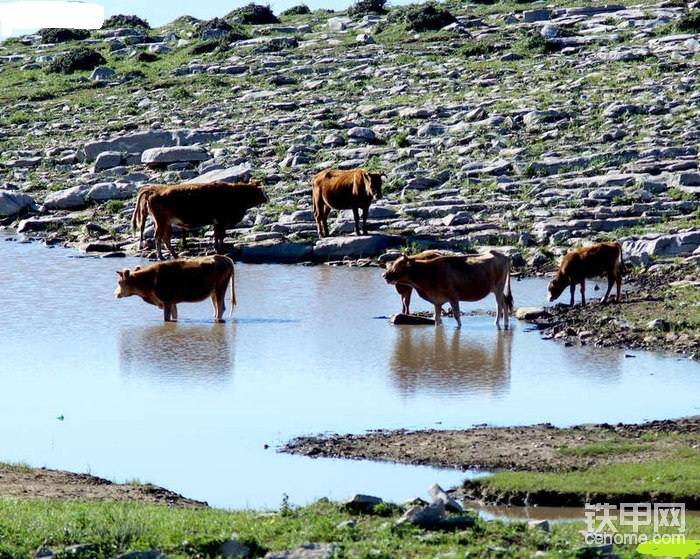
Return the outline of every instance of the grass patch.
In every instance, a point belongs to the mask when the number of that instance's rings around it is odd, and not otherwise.
[[[601,456],[608,455],[631,454],[647,451],[654,447],[650,444],[636,443],[624,441],[614,440],[613,441],[597,442],[573,447],[569,446],[559,447],[558,452],[563,455],[588,456]]]
[[[697,501],[700,494],[700,452],[694,451],[681,452],[673,459],[658,460],[645,463],[620,463],[597,466],[586,470],[556,473],[524,472],[504,472],[479,480],[480,484],[496,492],[519,493],[551,492],[563,494],[597,494],[610,496],[641,495],[663,495],[681,502]]]

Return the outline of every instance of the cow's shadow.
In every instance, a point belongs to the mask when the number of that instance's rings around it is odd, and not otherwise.
[[[118,338],[120,373],[126,377],[148,379],[162,383],[220,383],[228,381],[233,374],[234,362],[235,328],[225,324],[170,323],[153,326],[125,328],[120,329]]]
[[[486,340],[475,340],[461,334],[461,330],[447,330],[443,328],[398,328],[390,365],[393,379],[403,393],[409,394],[422,390],[444,393],[473,393],[497,395],[508,390],[511,376],[511,355],[512,331],[494,331],[493,336]]]

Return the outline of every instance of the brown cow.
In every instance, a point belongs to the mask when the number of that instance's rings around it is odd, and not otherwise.
[[[410,314],[410,303],[413,289],[410,285],[397,283],[395,286],[396,291],[400,294],[402,302],[402,314]],[[439,251],[433,250],[427,250],[409,257],[414,260],[429,260],[441,257],[446,255]],[[419,291],[420,296],[425,299],[420,293]]]
[[[313,210],[319,237],[330,236],[327,222],[331,209],[352,209],[355,223],[355,233],[360,236],[360,221],[359,210],[362,209],[363,233],[367,235],[367,220],[369,207],[371,202],[381,198],[382,174],[359,169],[345,171],[328,169],[313,176],[312,183]]]
[[[509,323],[509,315],[514,305],[510,285],[510,257],[492,249],[489,254],[474,257],[448,256],[427,260],[418,260],[403,256],[387,266],[384,278],[390,284],[406,284],[416,289],[420,296],[434,305],[436,326],[441,323],[441,308],[444,303],[449,302],[458,326],[461,327],[459,301],[479,301],[491,293],[495,293],[497,304],[496,326],[500,328],[500,317],[504,316],[504,325],[507,330]]]
[[[198,302],[211,297],[214,308],[214,317],[216,322],[223,322],[226,290],[230,282],[232,311],[236,303],[234,284],[234,262],[226,256],[215,255],[203,257],[155,263],[144,268],[124,269],[116,272],[119,277],[115,297],[120,298],[138,295],[146,302],[164,310],[164,321],[177,321],[177,304],[183,302]]]
[[[200,184],[183,184],[166,187],[150,194],[147,199],[148,210],[155,222],[156,251],[159,259],[163,259],[161,243],[165,243],[172,257],[177,259],[177,254],[171,245],[172,225],[176,224],[185,228],[191,228],[214,224],[214,243],[216,252],[221,253],[224,249],[224,240],[226,229],[240,222],[248,210],[269,200],[258,183],[253,181],[249,183],[234,183],[216,182]]]
[[[570,289],[570,305],[574,306],[575,291],[576,285],[580,284],[581,302],[585,306],[585,282],[587,278],[606,275],[608,280],[608,289],[601,302],[606,303],[614,283],[617,289],[616,301],[620,303],[621,295],[622,277],[624,266],[621,243],[616,242],[604,242],[572,250],[563,257],[558,271],[548,287],[549,302],[555,301],[568,285]]]
[[[148,214],[148,200],[152,194],[168,188],[169,185],[145,185],[140,188],[138,192],[134,209],[131,220],[132,231],[136,231],[138,226],[139,232],[139,249],[143,248],[144,242],[146,221]],[[182,229],[183,243],[185,242],[186,231]]]

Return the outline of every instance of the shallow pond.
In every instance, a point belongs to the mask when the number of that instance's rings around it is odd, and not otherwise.
[[[211,324],[211,303],[180,306],[181,323],[163,325],[161,311],[135,298],[114,300],[115,269],[136,264],[138,260],[79,258],[75,251],[0,240],[0,258],[4,262],[0,295],[5,322],[0,334],[0,422],[3,426],[1,460],[86,472],[120,481],[137,479],[157,484],[220,507],[276,507],[286,493],[292,502],[301,504],[323,496],[339,499],[359,491],[397,500],[424,494],[429,484],[456,485],[465,475],[459,472],[356,461],[318,460],[275,453],[274,447],[294,436],[328,431],[357,432],[379,428],[451,428],[483,423],[499,425],[550,422],[561,425],[588,422],[638,421],[699,413],[700,370],[695,362],[649,354],[574,348],[543,340],[520,323],[510,332],[498,332],[489,316],[467,317],[460,332],[449,318],[444,327],[397,327],[374,317],[398,312],[401,301],[376,268],[342,268],[269,265],[236,265],[237,306],[233,320],[224,325]],[[545,292],[544,280],[513,282],[516,305],[543,304]],[[492,298],[463,310],[494,308]],[[415,310],[430,308],[416,297]]]

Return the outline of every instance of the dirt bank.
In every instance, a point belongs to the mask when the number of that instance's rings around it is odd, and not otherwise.
[[[682,419],[655,421],[642,424],[607,424],[583,425],[570,428],[556,428],[548,424],[522,427],[479,427],[463,430],[379,431],[361,435],[338,435],[298,437],[279,449],[284,452],[314,457],[325,457],[380,460],[419,465],[427,465],[460,469],[509,470],[552,472],[581,469],[603,464],[626,462],[642,462],[667,456],[672,447],[696,445],[700,427],[700,416]],[[654,437],[654,434],[672,435],[673,437]],[[595,445],[600,445],[600,452],[595,452]]]
[[[580,306],[580,296],[577,290],[575,307],[559,304],[547,309],[545,313],[529,322],[541,329],[544,337],[556,339],[570,345],[591,345],[597,347],[616,347],[677,353],[700,360],[700,292],[697,279],[697,264],[693,262],[675,262],[643,268],[625,276],[625,291],[620,304],[601,305],[602,290],[588,295],[589,304],[585,307]],[[568,302],[568,291],[560,299]]]
[[[158,486],[147,484],[118,484],[95,476],[41,468],[0,464],[0,498],[31,499],[44,499],[78,501],[127,501],[183,507],[206,507],[206,503],[188,499],[178,494]]]

